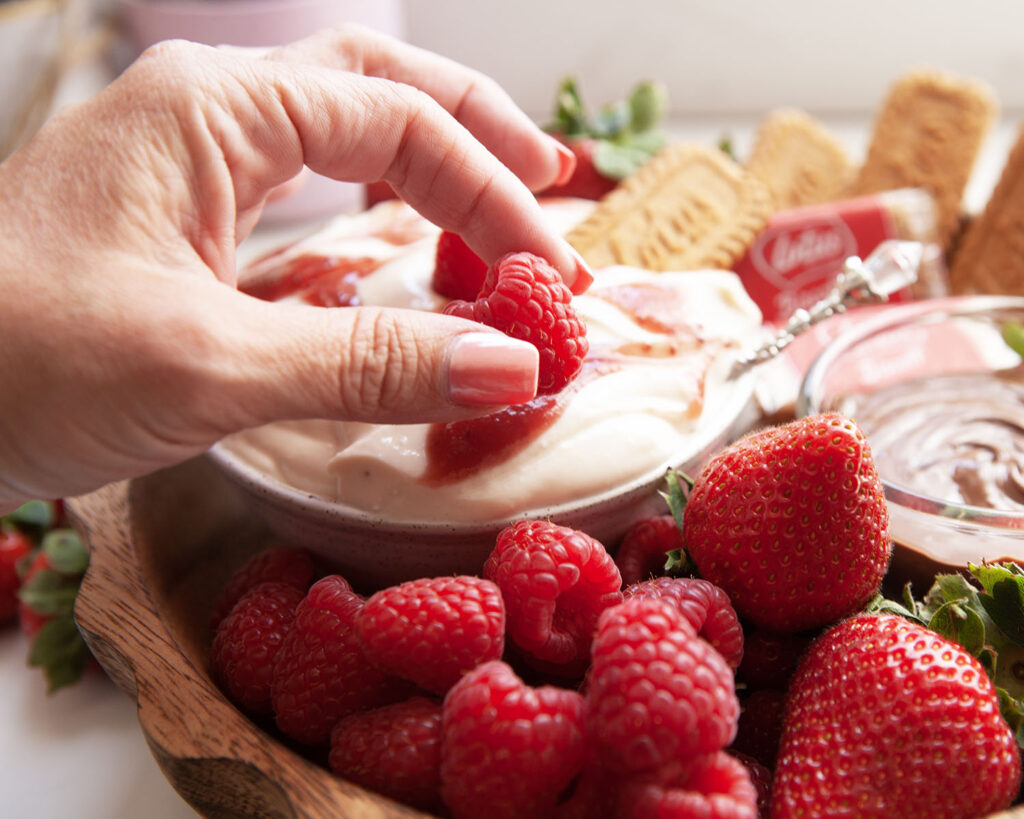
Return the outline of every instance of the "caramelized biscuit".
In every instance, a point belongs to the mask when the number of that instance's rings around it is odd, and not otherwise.
[[[893,86],[876,120],[866,160],[850,190],[856,195],[908,187],[923,187],[932,192],[938,206],[940,240],[946,248],[957,230],[962,210],[961,200],[981,145],[993,122],[998,106],[994,93],[988,86],[980,82],[937,71],[917,70],[903,75]]]
[[[854,169],[845,149],[835,137],[819,122],[802,110],[786,108],[770,112],[760,124],[746,169],[766,184],[773,194],[777,209],[786,209],[838,200],[850,183]]]
[[[657,271],[717,268],[728,269],[745,251],[774,209],[771,195],[765,185],[716,148],[690,143],[677,143],[660,152],[599,202],[589,216],[566,236],[591,266],[600,267],[621,264]]]

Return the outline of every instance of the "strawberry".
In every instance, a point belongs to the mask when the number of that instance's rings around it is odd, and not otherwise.
[[[540,195],[599,199],[616,187],[618,182],[630,175],[659,150],[665,142],[665,134],[657,128],[666,108],[666,95],[663,85],[649,82],[638,84],[627,101],[605,106],[594,116],[588,115],[574,78],[568,78],[561,84],[556,97],[555,119],[546,129],[571,149],[576,158],[576,168],[571,178],[565,183],[547,188]]]
[[[457,299],[472,301],[476,299],[484,283],[488,269],[487,264],[475,254],[458,234],[443,230],[438,239],[431,285],[432,289],[440,295],[450,299]]]
[[[622,601],[621,578],[614,562],[601,543],[582,532],[545,521],[523,520],[508,526],[499,533],[495,547],[485,563],[483,573],[499,587],[506,606],[508,639],[536,666],[569,675],[582,672],[589,660],[592,635],[599,616],[606,608]]]
[[[792,680],[772,794],[772,816],[776,819],[814,815],[833,817],[980,817],[1007,807],[1017,795],[1021,778],[1021,758],[1011,729],[1000,715],[998,696],[982,665],[960,646],[901,616],[886,614],[862,614],[836,625],[811,645]]]
[[[271,714],[271,685],[274,660],[295,618],[295,610],[304,597],[303,591],[293,585],[277,582],[265,582],[257,585],[244,594],[217,627],[211,651],[211,665],[215,676],[232,701],[251,714]]]
[[[423,697],[415,696],[397,703],[350,715],[339,721],[332,732],[329,765],[332,771],[351,782],[407,804],[428,811],[436,809],[440,801],[441,730],[442,712],[440,703]]]
[[[376,669],[365,656],[357,638],[354,619],[364,602],[341,576],[330,575],[315,582],[297,608],[294,622],[275,658],[271,687],[272,705],[278,726],[286,735],[303,744],[314,745],[327,742],[334,726],[341,718],[355,712],[388,704],[409,696],[413,691],[411,686]]]
[[[475,577],[459,576],[420,579],[384,589],[374,594],[356,614],[355,625],[360,642],[370,660],[389,673],[412,681],[425,689],[442,695],[467,671],[486,661],[500,659],[504,647],[505,610],[500,591],[493,582]]]
[[[10,529],[0,528],[0,626],[16,620],[19,607],[17,593],[21,585],[21,580],[18,570],[19,565],[32,549],[31,543],[27,536],[13,527]]]
[[[723,657],[731,668],[735,669],[741,662],[744,651],[744,638],[742,628],[727,595],[718,587],[703,579],[659,577],[628,586],[623,593],[624,598],[648,598],[659,599],[674,605],[698,634],[712,645]]]
[[[710,819],[757,819],[758,813],[757,802],[758,796],[746,765],[723,751],[665,764],[656,770],[632,777],[624,783],[618,798],[619,811],[615,815],[621,819],[688,819],[692,817],[706,817]]]
[[[672,515],[658,515],[642,519],[633,524],[626,533],[615,554],[615,559],[623,579],[623,583],[627,585],[638,583],[651,577],[663,575],[669,552],[681,547],[682,543],[680,532]]]
[[[572,294],[562,281],[558,272],[545,260],[528,252],[507,254],[490,268],[477,299],[472,302],[456,300],[446,305],[444,312],[495,327],[508,335],[532,343],[539,351],[538,395],[559,392],[578,375],[589,348],[585,326],[571,305]]]
[[[735,737],[739,709],[731,671],[719,653],[700,637],[675,606],[659,599],[632,598],[601,613],[593,645],[586,697],[587,729],[602,762],[611,769],[628,773],[651,772],[665,766],[724,749]]]
[[[553,816],[559,796],[580,772],[584,761],[583,699],[577,692],[551,686],[533,688],[525,685],[505,662],[491,661],[466,674],[448,693],[443,703],[441,780],[443,797],[454,819],[512,819]]]
[[[854,422],[835,413],[801,419],[749,435],[713,457],[698,477],[683,510],[683,536],[686,548],[701,576],[725,590],[737,612],[755,625],[782,632],[803,631],[832,623],[861,609],[879,589],[891,555],[887,506],[866,438]]]
[[[276,547],[258,553],[252,557],[228,579],[214,603],[210,621],[211,628],[215,628],[244,594],[258,584],[270,581],[286,583],[306,592],[314,576],[314,565],[311,555],[304,549],[289,547]]]

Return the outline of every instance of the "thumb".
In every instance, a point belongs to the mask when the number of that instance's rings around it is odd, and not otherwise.
[[[325,418],[384,423],[447,421],[477,415],[490,409],[531,400],[536,394],[539,355],[532,345],[470,321],[422,311],[369,307],[328,309],[299,305],[264,302],[233,292],[236,304],[231,356],[241,364],[241,370],[230,375],[237,406],[244,408],[244,416],[235,425],[250,426],[282,419]]]

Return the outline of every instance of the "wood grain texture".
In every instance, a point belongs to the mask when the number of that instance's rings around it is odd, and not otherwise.
[[[251,554],[267,545],[269,535],[250,517],[231,487],[202,459],[142,479],[110,485],[94,493],[68,502],[69,515],[91,551],[91,564],[76,605],[76,618],[88,643],[115,682],[137,701],[140,726],[157,762],[177,792],[203,816],[290,819],[336,816],[382,819],[425,816],[337,778],[325,768],[300,755],[241,713],[222,695],[210,677],[206,654],[210,636],[207,624],[214,595],[229,574]]]

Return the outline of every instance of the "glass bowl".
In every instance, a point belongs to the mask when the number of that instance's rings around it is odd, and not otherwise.
[[[993,296],[964,296],[889,307],[836,338],[818,356],[807,371],[797,399],[798,416],[837,411],[852,417],[863,429],[872,448],[889,506],[894,553],[890,577],[911,582],[923,594],[938,571],[963,571],[969,563],[1007,559],[1024,563],[1024,369],[1020,356],[1003,341],[1002,330],[1008,322],[1024,324],[1024,298]]]

